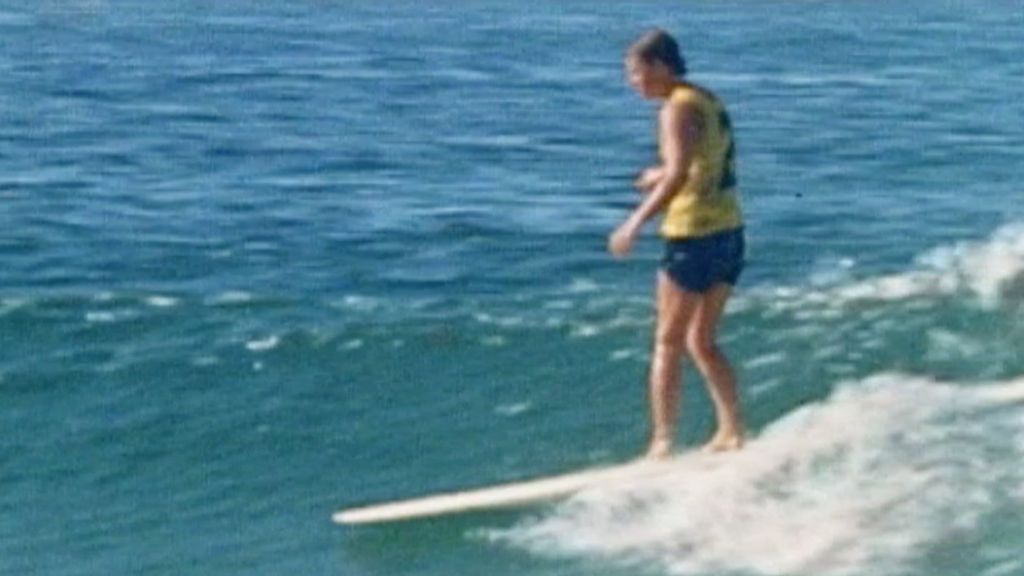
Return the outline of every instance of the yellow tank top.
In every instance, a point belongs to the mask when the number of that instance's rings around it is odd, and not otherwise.
[[[721,102],[712,93],[690,85],[681,85],[674,90],[670,97],[670,103],[687,103],[695,107],[702,120],[701,135],[687,171],[687,177],[681,188],[673,196],[665,210],[661,230],[662,236],[672,239],[704,236],[742,226],[742,215],[739,203],[735,171],[734,146],[729,116]]]

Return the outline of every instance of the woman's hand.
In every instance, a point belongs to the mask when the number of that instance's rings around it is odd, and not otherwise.
[[[634,185],[639,192],[643,193],[648,193],[655,188],[664,176],[664,169],[660,166],[653,166],[645,169],[638,175],[634,181]]]
[[[608,243],[608,249],[611,254],[618,258],[624,258],[630,252],[638,231],[637,226],[630,220],[624,223],[609,236]]]

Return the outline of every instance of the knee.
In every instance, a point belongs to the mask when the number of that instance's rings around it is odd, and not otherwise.
[[[676,326],[660,326],[655,335],[655,351],[660,356],[680,357],[686,353],[686,346],[684,332]]]
[[[701,362],[713,359],[717,352],[717,346],[714,335],[695,330],[687,333],[685,341],[686,351],[695,361]]]

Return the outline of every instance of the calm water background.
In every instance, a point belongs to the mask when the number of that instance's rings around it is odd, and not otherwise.
[[[915,0],[900,3],[790,1],[658,2],[168,2],[50,0],[0,4],[0,575],[249,574],[424,575],[1024,574],[1024,406],[992,400],[1024,387],[1024,59],[1024,9],[1019,2]],[[359,530],[330,525],[330,512],[346,505],[515,479],[626,460],[641,450],[646,429],[643,382],[651,321],[651,284],[659,246],[650,234],[628,262],[613,262],[604,252],[605,237],[636,199],[628,182],[653,156],[653,110],[622,83],[621,54],[632,38],[655,23],[679,35],[695,80],[713,87],[728,103],[736,125],[750,264],[721,333],[740,376],[753,442],[732,466],[709,469],[682,461],[673,480],[585,494],[561,506]],[[688,372],[679,442],[699,444],[712,424],[703,386]]]

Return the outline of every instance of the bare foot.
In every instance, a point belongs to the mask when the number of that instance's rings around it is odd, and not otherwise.
[[[714,437],[703,446],[702,452],[707,453],[717,453],[740,450],[743,446],[744,440],[742,433],[733,432],[728,433],[716,433]]]
[[[672,441],[668,439],[656,439],[651,441],[644,459],[651,460],[664,460],[669,458],[672,453]]]

